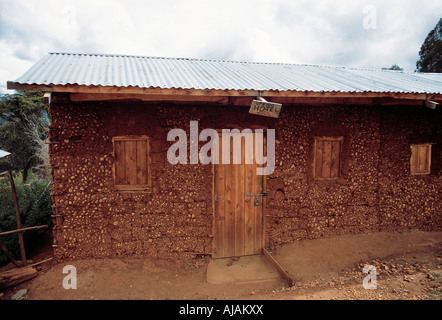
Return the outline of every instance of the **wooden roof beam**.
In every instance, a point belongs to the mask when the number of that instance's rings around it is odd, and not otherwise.
[[[355,92],[325,91],[318,92],[312,91],[298,91],[294,90],[284,91],[277,91],[271,90],[267,91],[255,90],[226,90],[196,89],[166,88],[117,87],[76,85],[40,85],[22,84],[14,82],[7,82],[7,89],[24,90],[31,90],[47,92],[57,92],[87,94],[127,94],[169,96],[190,96],[213,97],[255,97],[259,96],[267,98],[384,98],[427,101],[430,96],[432,101],[438,101],[442,100],[442,94],[413,93],[383,92]]]
[[[180,102],[210,102],[223,104],[227,104],[229,101],[229,97],[225,96],[207,96],[185,95],[161,95],[139,94],[122,94],[100,93],[70,93],[70,100],[78,102],[85,101],[96,101],[135,100],[144,101],[167,102],[171,102],[175,101]]]

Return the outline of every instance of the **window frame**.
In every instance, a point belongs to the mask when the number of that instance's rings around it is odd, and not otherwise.
[[[417,176],[430,175],[431,173],[431,162],[432,144],[430,143],[420,143],[418,144],[411,144],[410,147],[411,151],[410,160],[410,174],[413,176]],[[416,169],[416,165],[413,165],[413,158],[414,152],[417,152],[416,148],[423,148],[421,147],[426,147],[428,148],[427,155],[428,153],[428,157],[426,160],[425,169],[423,170],[414,170],[415,167]],[[420,160],[420,155],[418,152],[417,159],[418,161],[417,168],[419,168]]]
[[[341,178],[342,158],[344,138],[343,136],[315,136],[314,138],[313,153],[313,178],[316,180],[337,180]],[[338,163],[339,161],[338,166],[337,175],[334,177],[318,177],[317,174],[317,145],[318,141],[322,141],[339,142]],[[321,175],[322,173],[322,166],[321,168]],[[330,170],[331,172],[331,167]]]
[[[126,135],[124,136],[116,136],[112,138],[113,153],[114,161],[112,169],[113,179],[115,188],[120,192],[148,192],[152,191],[151,163],[150,154],[150,138],[146,135]],[[146,173],[145,171],[147,183],[145,184],[131,184],[127,183],[125,184],[117,183],[117,163],[118,161],[116,151],[116,142],[127,142],[130,141],[140,141],[146,143]],[[125,179],[127,179],[127,175],[125,172]],[[138,175],[137,169],[136,174]],[[138,159],[134,160],[137,161]]]

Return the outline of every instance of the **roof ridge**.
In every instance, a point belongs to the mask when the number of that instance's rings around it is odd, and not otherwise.
[[[135,57],[144,58],[157,59],[180,60],[208,61],[219,61],[233,63],[239,63],[262,64],[276,64],[299,65],[304,65],[302,64],[283,63],[277,62],[261,62],[249,61],[233,60],[225,59],[217,58],[219,59],[213,58],[200,58],[178,57],[152,56],[139,55],[125,54],[120,54],[98,53],[80,53],[58,52],[49,52],[49,54],[72,55],[79,55],[102,56],[108,56],[131,57]]]
[[[233,60],[217,58],[200,58],[178,57],[152,56],[125,54],[96,53],[80,53],[58,52],[49,52],[49,54],[62,55],[75,55],[98,56],[123,57],[131,57],[142,58],[155,59],[178,60],[203,61],[223,62],[230,63],[252,64],[275,65],[301,66],[312,67],[326,68],[349,69],[362,70],[385,71],[392,71],[390,70],[386,70],[371,68],[350,67],[344,66],[323,65],[317,64],[294,63],[282,62],[271,62],[255,61]]]
[[[153,59],[176,60],[203,61],[215,62],[238,63],[242,64],[265,65],[284,65],[289,66],[310,67],[325,68],[336,69],[351,70],[370,71],[379,72],[417,74],[423,74],[420,72],[415,71],[399,70],[393,70],[381,68],[365,67],[356,67],[328,65],[312,64],[299,63],[277,62],[248,61],[210,58],[200,58],[178,57],[151,56],[141,55],[124,54],[102,53],[80,53],[58,52],[49,52],[49,54],[56,55],[74,55],[97,56],[122,57],[129,57],[140,58]],[[428,74],[439,74],[437,73],[425,73]]]

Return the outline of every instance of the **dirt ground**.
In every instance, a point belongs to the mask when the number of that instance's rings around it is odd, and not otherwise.
[[[272,253],[275,258],[292,277],[295,283],[293,287],[288,287],[283,281],[259,282],[219,285],[209,284],[206,280],[206,271],[210,258],[200,258],[180,264],[146,259],[95,259],[68,261],[61,263],[48,262],[39,266],[39,275],[35,278],[0,292],[0,300],[9,300],[21,289],[28,289],[21,299],[27,300],[106,300],[110,299],[125,300],[208,300],[216,299],[233,300],[375,300],[442,300],[442,232],[426,232],[414,230],[405,232],[363,234],[304,241],[283,245]],[[77,289],[63,289],[63,279],[68,275],[63,273],[63,268],[67,265],[74,265],[77,271]],[[365,265],[372,265],[376,268],[377,288],[369,290],[363,288],[363,279],[368,275],[361,272]],[[42,249],[32,256],[34,261],[40,261],[51,255],[50,249]]]

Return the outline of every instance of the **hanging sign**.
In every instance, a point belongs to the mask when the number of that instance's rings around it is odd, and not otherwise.
[[[257,115],[269,117],[278,118],[282,107],[282,104],[268,102],[263,99],[261,100],[253,100],[252,104],[250,108],[249,113]]]

